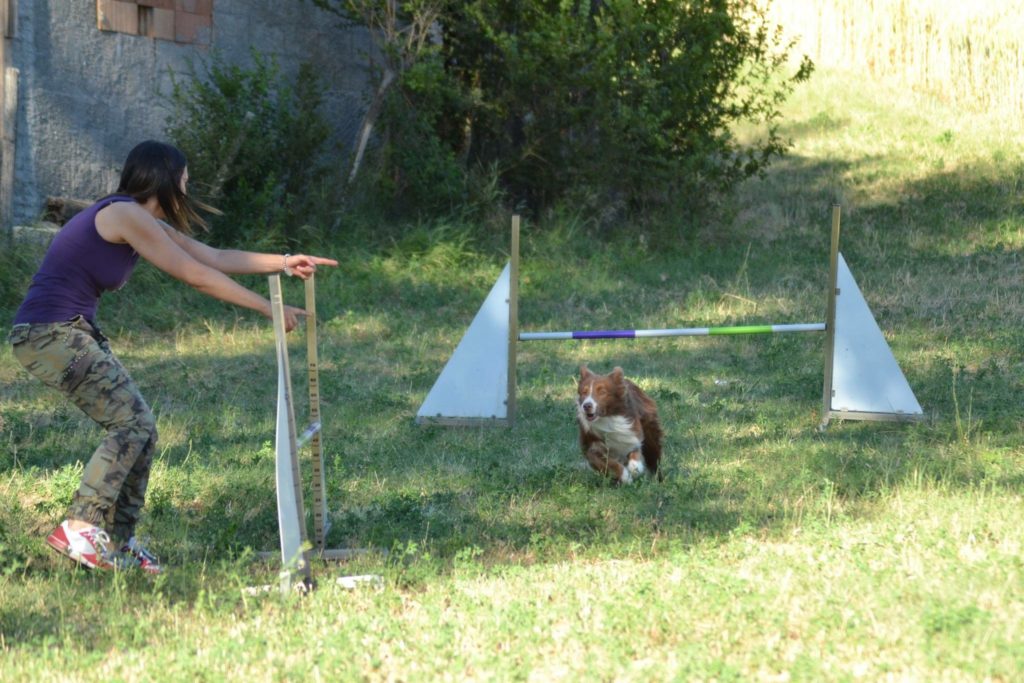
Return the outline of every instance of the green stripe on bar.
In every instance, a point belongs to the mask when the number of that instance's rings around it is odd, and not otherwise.
[[[753,334],[769,334],[774,331],[772,325],[755,325],[753,326],[740,326],[718,327],[712,327],[708,328],[708,335],[730,335]]]

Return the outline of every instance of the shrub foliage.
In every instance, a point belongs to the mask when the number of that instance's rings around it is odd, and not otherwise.
[[[503,191],[517,203],[536,210],[585,197],[594,203],[646,208],[687,203],[728,190],[737,182],[760,172],[788,147],[776,127],[780,106],[795,85],[809,77],[813,65],[805,58],[792,74],[787,72],[792,44],[783,42],[780,28],[769,20],[764,0],[591,0],[587,2],[560,0],[418,0],[401,4],[391,0],[314,0],[318,5],[366,23],[381,36],[385,69],[397,74],[382,113],[376,171],[379,188],[415,207],[463,200],[475,173],[496,173]],[[757,124],[763,133],[755,143],[740,145],[732,132],[738,123]],[[437,17],[427,40],[413,40],[407,27],[422,26],[425,12]],[[393,30],[379,31],[382,17],[391,19]]]
[[[285,79],[274,60],[253,50],[251,68],[227,63],[216,53],[206,61],[191,64],[190,78],[176,79],[171,97],[172,113],[168,121],[168,136],[184,151],[189,161],[190,193],[223,211],[223,216],[211,216],[211,243],[282,249],[299,244],[304,228],[324,207],[316,205],[323,195],[317,190],[330,176],[328,149],[330,129],[318,112],[322,101],[317,76],[309,65],[303,65],[293,78]]]

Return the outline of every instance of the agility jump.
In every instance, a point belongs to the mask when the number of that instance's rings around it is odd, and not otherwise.
[[[281,574],[281,593],[289,593],[294,587],[311,588],[313,584],[310,567],[310,544],[307,539],[306,520],[298,455],[300,449],[308,444],[311,448],[314,534],[312,553],[318,558],[328,560],[346,560],[365,551],[353,549],[326,549],[326,536],[330,527],[327,507],[320,407],[315,294],[315,276],[310,276],[305,282],[306,333],[310,422],[301,434],[297,434],[284,315],[284,308],[280,274],[269,275],[269,286],[276,346],[277,370],[277,408],[275,444],[276,493],[280,540]],[[262,560],[277,556],[276,552],[257,553]]]
[[[511,426],[516,418],[516,344],[521,341],[604,339],[632,339],[675,336],[728,336],[806,332],[826,332],[823,393],[822,429],[833,419],[906,421],[923,419],[924,413],[905,378],[839,250],[840,206],[832,207],[832,229],[826,318],[825,322],[665,329],[582,330],[558,332],[519,332],[518,325],[519,217],[513,215],[510,259],[418,411],[416,421],[421,424],[460,425],[489,424]]]

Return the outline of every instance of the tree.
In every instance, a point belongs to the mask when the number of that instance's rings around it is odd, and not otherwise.
[[[741,180],[761,172],[789,146],[778,132],[779,107],[796,84],[808,78],[813,67],[806,57],[791,75],[786,73],[792,47],[768,18],[766,0],[478,0],[457,2],[421,1],[401,4],[404,12],[388,14],[408,30],[426,34],[435,25],[441,41],[417,44],[416,59],[404,61],[382,106],[381,187],[406,198],[450,196],[478,169],[494,169],[509,198],[536,210],[578,197],[640,209],[695,201],[727,191]],[[740,146],[732,131],[738,123],[755,123],[765,130],[758,142]],[[381,16],[380,7],[397,8],[394,0],[344,1],[349,11],[362,6],[364,16]],[[385,53],[401,54],[400,46],[384,32]],[[315,0],[322,5],[338,4],[342,0]],[[438,177],[444,180],[446,192],[438,193]]]
[[[360,23],[369,29],[382,60],[379,66],[379,81],[361,124],[353,145],[353,156],[347,176],[350,184],[358,175],[369,142],[388,95],[397,77],[403,76],[430,50],[432,37],[444,4],[435,0],[415,0],[401,4],[396,0],[312,0],[315,5],[339,15],[346,21]]]
[[[302,233],[313,216],[319,184],[329,182],[325,155],[331,131],[319,112],[322,88],[311,66],[304,63],[293,78],[285,80],[274,60],[252,51],[252,68],[226,63],[220,55],[212,54],[207,62],[191,63],[186,78],[176,78],[170,99],[172,107],[167,126],[168,137],[187,155],[195,195],[223,211],[223,215],[211,217],[211,241],[221,246],[244,244],[269,250],[295,248],[301,243]]]

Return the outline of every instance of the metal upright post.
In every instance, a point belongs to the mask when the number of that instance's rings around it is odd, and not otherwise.
[[[519,242],[520,218],[517,214],[512,219],[512,226],[510,252],[509,313],[507,388],[507,423],[509,427],[514,426],[516,411],[517,376],[517,345],[519,337],[518,326],[519,256]]]
[[[321,422],[317,338],[317,322],[315,292],[315,276],[310,276],[305,282],[305,309],[307,313],[306,321],[309,398],[309,408],[311,424]],[[326,537],[330,524],[327,511],[325,474],[322,437],[323,432],[321,428],[312,435],[310,443],[312,455],[314,544],[317,551],[322,552],[326,546]]]
[[[840,227],[840,205],[833,205],[830,257],[830,271],[827,290],[826,335],[824,362],[824,372],[822,418],[819,429],[823,429],[827,426],[831,416],[831,412],[833,388],[833,361],[835,345],[836,299],[839,293],[837,289],[839,243]]]

